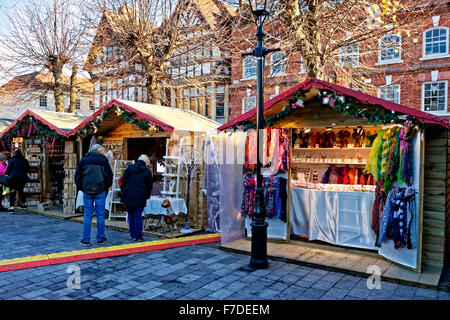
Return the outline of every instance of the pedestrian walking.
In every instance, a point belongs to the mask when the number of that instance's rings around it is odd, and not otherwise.
[[[7,167],[7,155],[4,153],[0,153],[0,176],[4,176],[3,179],[4,177],[6,181],[5,182],[7,182],[7,179],[5,175]],[[3,194],[4,188],[6,188],[8,187],[7,183],[0,188],[0,212],[3,212],[9,210],[3,206]]]
[[[130,234],[130,240],[143,241],[142,231],[143,233],[143,222],[142,213],[151,194],[153,185],[152,178],[152,173],[150,169],[150,159],[145,155],[141,155],[136,163],[128,166],[122,178],[121,187],[122,195],[121,193],[122,201],[125,203],[128,214],[128,218]]]
[[[30,165],[28,161],[22,154],[21,149],[15,149],[13,152],[13,156],[9,162],[6,170],[5,174],[8,178],[8,183],[10,190],[10,202],[9,213],[13,214],[15,210],[16,193],[18,193],[19,199],[21,204],[20,207],[25,210],[26,206],[26,195],[24,191],[25,184],[29,181],[28,173],[30,172]]]
[[[75,182],[78,190],[83,192],[84,211],[83,234],[82,239],[80,243],[85,246],[90,246],[91,225],[94,209],[97,219],[97,234],[96,238],[98,244],[104,244],[107,240],[105,234],[105,202],[108,191],[112,184],[113,174],[108,160],[105,155],[106,151],[103,146],[96,144],[91,149],[80,161],[76,168],[75,177]]]

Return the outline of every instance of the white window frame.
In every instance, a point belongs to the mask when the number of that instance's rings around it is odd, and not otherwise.
[[[286,59],[286,53],[284,52],[277,52],[270,55],[270,65],[271,63],[270,70],[270,77],[276,77],[285,76],[286,74],[286,68],[287,64]],[[273,68],[279,68],[277,67],[281,67],[281,68],[280,72],[275,73]],[[282,59],[277,59],[277,60],[274,58],[280,55],[284,55]]]
[[[42,108],[48,108],[48,99],[46,95],[42,95],[44,96],[40,96],[39,99],[39,107]],[[45,99],[45,106],[43,103],[43,99]]]
[[[242,80],[256,79],[257,69],[257,62],[256,58],[251,56],[252,57],[245,57],[242,62]],[[254,66],[255,74],[250,76],[247,75],[246,70],[250,68],[246,67],[252,62],[253,61]],[[253,67],[252,68],[253,70]]]
[[[80,110],[81,108],[81,99],[76,99],[75,104],[75,109]]]
[[[352,52],[351,57],[352,55],[352,63],[351,68],[357,68],[359,67],[360,53],[359,43],[354,43],[350,44],[340,48],[339,62],[342,64],[344,64],[348,62],[343,60],[351,55],[347,52],[344,56],[343,54],[345,50],[351,46],[356,46],[356,53],[354,52]],[[356,63],[353,59],[353,57],[356,57]]]
[[[388,64],[401,63],[403,62],[402,57],[402,38],[400,34],[391,33],[382,37],[379,45],[378,56],[378,63],[375,65],[383,65]],[[399,53],[398,52],[399,56],[398,58],[394,58],[387,60],[382,61],[382,54],[383,50],[386,50],[391,48],[398,49]],[[397,45],[393,45],[387,46],[383,48],[382,46],[383,42],[383,38],[384,39],[388,37],[392,37],[393,36],[399,38],[399,42]]]
[[[389,84],[391,85],[386,85],[378,87],[378,97],[384,100],[392,102],[399,104],[400,104],[401,100],[401,85],[399,84]],[[389,87],[396,88],[398,88],[398,101],[394,101],[385,99],[381,97],[382,89],[387,88]]]
[[[422,111],[432,114],[439,115],[449,115],[448,111],[448,80],[438,80],[436,81],[427,81],[422,83],[421,105]],[[426,111],[425,108],[425,88],[426,84],[435,83],[439,83],[441,82],[445,83],[445,101],[444,105],[446,106],[446,110],[434,111]]]
[[[257,103],[256,98],[256,96],[246,96],[242,98],[242,114],[243,114],[255,108]],[[251,108],[246,110],[245,105],[246,107],[247,101],[247,100],[251,100],[249,99],[254,100],[254,107]]]
[[[418,59],[420,60],[425,60],[441,58],[445,58],[450,57],[449,50],[449,36],[450,30],[448,27],[444,26],[435,26],[437,27],[430,28],[424,31],[422,35],[422,58]],[[447,34],[446,43],[446,51],[445,53],[431,54],[426,54],[426,39],[425,37],[427,32],[431,31],[436,29],[445,29]]]

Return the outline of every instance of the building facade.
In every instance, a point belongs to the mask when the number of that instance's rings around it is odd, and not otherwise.
[[[192,2],[182,14],[181,24],[179,28],[181,32],[181,42],[186,44],[176,49],[174,55],[166,65],[167,79],[162,85],[162,104],[173,107],[188,109],[223,123],[229,120],[229,86],[231,79],[231,58],[227,50],[219,45],[219,36],[226,36],[227,32],[231,33],[231,21],[236,14],[236,10],[217,0],[200,0]],[[94,60],[85,66],[85,70],[89,72],[94,84],[95,108],[97,109],[111,99],[121,99],[147,103],[146,81],[143,75],[142,68],[138,62],[130,64],[118,42],[114,40],[114,24],[110,22],[122,13],[110,13],[106,12],[102,19],[92,46],[90,56],[95,56]]]
[[[10,119],[15,119],[28,109],[35,111],[56,111],[56,107],[54,94],[51,88],[53,80],[53,75],[43,72],[36,72],[15,77],[0,88],[0,116]],[[87,116],[93,113],[94,108],[93,93],[93,86],[88,78],[77,78],[77,84],[78,90],[75,108],[75,112]],[[70,98],[70,76],[63,76],[63,91],[65,112],[69,112]]]
[[[345,54],[338,58],[338,63],[348,65],[348,73],[354,77],[359,77],[368,85],[355,88],[378,97],[441,116],[450,116],[450,111],[448,103],[448,93],[450,74],[449,30],[450,26],[450,7],[449,3],[444,3],[435,10],[423,13],[421,21],[417,22],[421,30],[414,30],[407,39],[403,39],[401,34],[394,33],[386,34],[378,39],[378,48],[364,55],[365,48],[356,44],[343,48]],[[271,43],[267,40],[266,47],[281,47],[281,52],[272,53],[266,57],[264,70],[265,86],[265,101],[283,92],[307,78],[305,66],[300,54],[285,54],[290,49],[283,43]],[[240,53],[253,50],[254,44],[248,47],[240,46],[232,56],[232,71],[230,91],[231,101],[230,119],[233,119],[256,106],[256,60],[252,57],[242,57]],[[235,29],[231,38],[238,39],[253,39],[256,31],[255,26],[247,24]],[[343,86],[353,86],[346,81],[346,77],[335,70],[330,70],[326,80],[334,82]],[[265,31],[268,35],[277,33],[276,21],[265,25]],[[362,60],[368,67],[362,72],[360,68]]]

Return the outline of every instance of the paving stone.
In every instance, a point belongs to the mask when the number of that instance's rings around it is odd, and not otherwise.
[[[200,278],[202,276],[190,274],[187,274],[187,275],[177,278],[177,280],[184,283],[188,283],[196,280]]]
[[[312,285],[311,288],[319,289],[324,290],[328,290],[330,289],[334,286],[335,282],[325,281],[321,279],[322,280],[320,280]]]
[[[154,288],[150,290],[142,293],[139,296],[145,299],[153,299],[166,293],[168,291],[163,289],[158,288]]]
[[[353,289],[349,291],[348,295],[353,297],[365,299],[369,296],[372,291],[373,290],[357,288],[353,288]]]
[[[113,288],[109,288],[109,289],[99,292],[92,296],[100,299],[104,299],[120,292],[119,290]]]
[[[213,292],[213,291],[203,288],[199,288],[195,290],[188,293],[188,294],[185,296],[196,300],[200,300],[209,295]],[[232,290],[229,291],[233,292]]]
[[[207,296],[215,299],[222,300],[230,296],[230,295],[234,293],[230,290],[228,290],[223,288],[214,292]]]
[[[299,294],[299,299],[304,300],[315,300],[319,299],[326,294],[326,291],[324,290],[313,288],[307,288],[300,296]]]
[[[332,300],[340,300],[344,298],[348,292],[348,290],[341,289],[335,288],[330,288],[326,293],[321,299]]]
[[[436,299],[438,295],[438,291],[429,289],[422,288],[418,288],[415,293],[415,297],[425,298]]]

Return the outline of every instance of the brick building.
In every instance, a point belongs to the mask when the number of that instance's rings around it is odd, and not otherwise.
[[[449,48],[450,6],[449,2],[445,2],[439,8],[427,14],[425,7],[422,21],[416,23],[420,26],[420,30],[414,30],[407,39],[402,39],[402,35],[394,33],[385,35],[378,40],[379,46],[374,52],[362,57],[362,53],[366,48],[355,46],[349,46],[346,60],[352,62],[350,73],[354,76],[362,77],[367,86],[359,88],[367,93],[414,108],[442,116],[450,116],[450,112],[448,104],[448,88],[450,76],[450,55]],[[280,47],[282,51],[267,56],[264,69],[265,85],[265,101],[306,79],[306,70],[300,55],[285,54],[291,49],[282,43],[274,43],[269,37],[264,46],[269,48]],[[232,55],[231,94],[230,101],[231,105],[230,119],[233,119],[252,108],[256,107],[256,62],[253,57],[241,57],[241,53],[252,50],[255,46],[253,41],[249,42],[239,41],[247,44],[251,43],[249,47],[237,46]],[[254,39],[256,28],[251,24],[242,25],[233,31],[232,39]],[[329,70],[327,81],[334,81],[341,85],[350,86],[337,70]],[[265,25],[265,31],[267,35],[277,34],[277,20]],[[365,70],[361,73],[357,66],[363,59],[373,65],[373,70]]]

